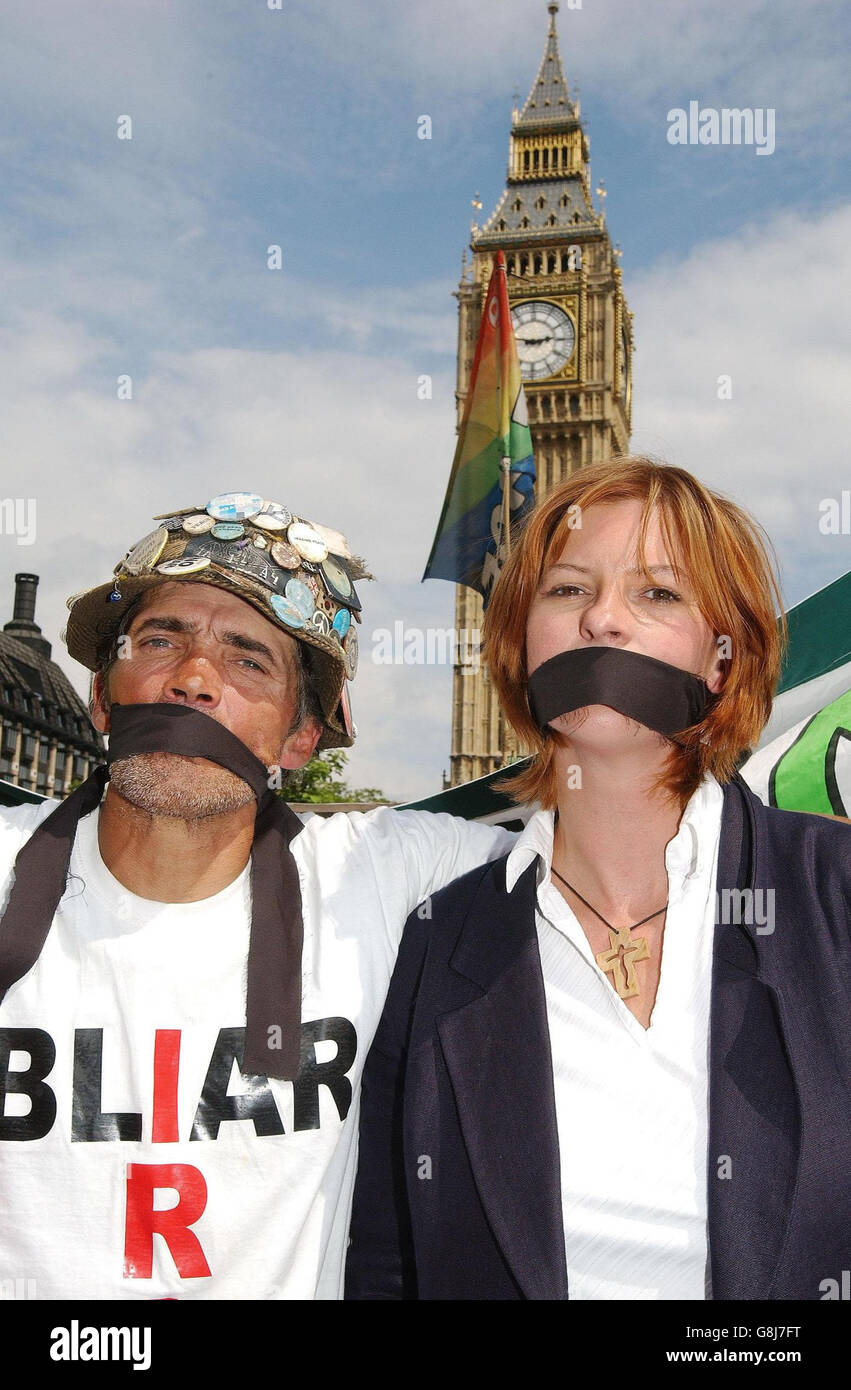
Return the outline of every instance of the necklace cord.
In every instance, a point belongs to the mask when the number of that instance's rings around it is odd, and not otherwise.
[[[555,867],[551,865],[551,871],[570,891],[574,893],[589,910],[611,930],[617,932],[622,930],[631,931],[656,917],[666,910],[668,905],[668,899],[663,907],[627,928],[616,928],[601,915],[559,872]]]

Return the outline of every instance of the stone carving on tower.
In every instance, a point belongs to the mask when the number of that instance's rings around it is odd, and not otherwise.
[[[471,258],[458,289],[457,408],[461,422],[485,294],[498,249],[505,253],[508,291],[525,389],[537,471],[536,497],[578,469],[628,450],[631,398],[632,318],[623,295],[618,251],[611,244],[603,210],[596,210],[591,197],[588,138],[581,124],[578,96],[571,99],[563,73],[556,30],[557,3],[552,2],[544,55],[524,107],[513,110],[506,189],[484,226],[472,225]],[[499,769],[525,753],[507,729],[485,672],[459,662],[454,670],[450,785],[456,785]],[[468,634],[481,630],[481,597],[468,587],[456,587],[456,631]]]

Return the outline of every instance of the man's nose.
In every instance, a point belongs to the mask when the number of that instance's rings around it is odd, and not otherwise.
[[[221,698],[222,682],[216,663],[211,660],[200,650],[195,649],[186,654],[167,684],[164,694],[166,699],[178,703],[184,703],[208,709],[216,708]]]

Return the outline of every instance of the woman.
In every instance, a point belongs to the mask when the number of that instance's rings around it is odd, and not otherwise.
[[[598,465],[574,475],[537,506],[505,566],[485,619],[484,652],[507,719],[536,756],[511,785],[514,797],[541,805],[509,855],[453,883],[411,918],[364,1078],[360,1168],[353,1212],[347,1295],[355,1298],[818,1299],[851,1259],[851,1058],[847,1021],[851,995],[851,837],[843,824],[764,807],[734,771],[768,719],[781,658],[776,585],[758,528],[741,510],[683,471],[635,457]]]

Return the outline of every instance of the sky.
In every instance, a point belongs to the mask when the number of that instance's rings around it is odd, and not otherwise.
[[[451,626],[454,588],[443,581],[420,582],[448,480],[455,440],[456,289],[477,193],[487,217],[504,189],[511,107],[529,91],[546,43],[546,0],[327,0],[76,0],[45,0],[3,15],[0,252],[4,310],[0,324],[0,499],[35,499],[36,528],[20,534],[0,520],[0,621],[10,617],[15,572],[40,574],[37,617],[60,663],[84,697],[89,676],[62,648],[66,596],[101,583],[158,512],[199,504],[226,490],[256,491],[344,534],[377,578],[359,585],[365,615],[352,703],[359,734],[347,778],[398,801],[433,794],[450,762],[451,668],[375,664],[376,631]],[[844,0],[729,0],[708,6],[689,0],[563,0],[557,20],[564,71],[591,140],[592,186],[605,185],[608,228],[618,246],[635,337],[632,448],[688,469],[755,515],[774,543],[787,606],[851,569],[851,536],[822,534],[820,502],[848,491],[851,241],[848,72],[851,14]],[[667,112],[696,100],[704,107],[774,110],[775,147],[671,145]],[[131,377],[133,399],[119,399],[118,377]],[[432,376],[432,398],[418,399],[418,379]],[[281,269],[268,268],[268,246],[281,246]],[[420,116],[430,115],[432,139],[417,138]],[[731,377],[731,398],[719,400],[719,376]]]

